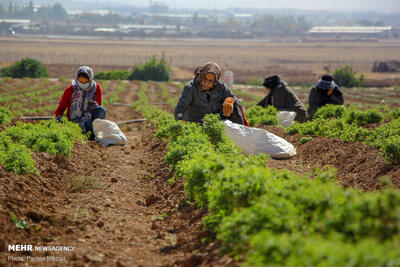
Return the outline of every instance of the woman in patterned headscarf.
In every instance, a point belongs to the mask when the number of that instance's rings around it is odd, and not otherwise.
[[[195,71],[193,80],[186,84],[183,90],[182,94],[176,107],[174,115],[176,120],[181,120],[193,122],[202,122],[204,116],[209,113],[220,114],[221,119],[228,119],[236,123],[245,124],[245,121],[240,102],[235,97],[226,84],[220,80],[221,72],[220,66],[217,63],[209,62],[204,65],[197,67]]]
[[[78,123],[82,129],[83,133],[92,132],[93,134],[93,128],[92,121],[98,118],[105,119],[106,115],[106,111],[104,107],[101,106],[102,94],[101,86],[97,83],[94,80],[93,70],[87,66],[83,66],[78,69],[76,78],[72,81],[71,85],[66,88],[55,112],[55,116],[58,121],[60,121],[65,110],[67,110],[66,115],[68,120]],[[93,135],[90,136],[93,140]]]

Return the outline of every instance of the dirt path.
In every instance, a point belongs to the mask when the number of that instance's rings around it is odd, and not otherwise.
[[[224,266],[232,264],[232,260],[218,255],[218,244],[203,245],[201,239],[210,234],[202,230],[202,218],[206,212],[185,203],[182,180],[169,186],[168,179],[174,175],[164,161],[166,144],[153,137],[153,127],[147,122],[121,126],[128,139],[127,145],[104,148],[96,143],[90,142],[76,147],[71,158],[59,157],[53,158],[43,153],[35,156],[40,175],[15,175],[0,169],[0,266],[28,263],[35,263],[44,266],[54,265],[91,266],[194,266],[200,264],[207,266]],[[8,244],[30,244],[34,246],[74,246],[74,252],[18,252],[8,251]],[[143,117],[130,107],[111,105],[107,107],[108,119],[116,121]],[[133,82],[128,84],[125,92],[121,94],[121,103],[130,104],[137,99],[136,93],[141,85]],[[10,213],[15,214],[18,220],[23,218],[30,227],[26,230],[17,228],[10,220]],[[60,262],[52,260],[39,261],[46,256],[53,257],[60,257]],[[18,261],[19,255],[24,261]]]

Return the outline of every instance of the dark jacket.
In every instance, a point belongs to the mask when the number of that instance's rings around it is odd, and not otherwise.
[[[305,122],[307,119],[307,115],[305,107],[301,102],[295,93],[282,81],[278,86],[271,90],[257,105],[261,106],[265,108],[266,106],[271,105],[278,109],[280,111],[295,111],[297,114],[294,120],[301,122]]]
[[[190,122],[202,122],[203,117],[207,114],[213,113],[214,114],[220,114],[221,119],[228,119],[235,123],[244,124],[242,112],[242,106],[225,83],[219,80],[213,89],[206,91],[200,89],[197,79],[194,79],[186,84],[181,95],[178,103],[175,108],[174,116],[177,121],[183,119]],[[223,110],[222,105],[227,97],[231,97],[235,98],[234,109],[230,117],[225,117],[223,114]]]
[[[321,107],[327,104],[329,104],[342,105],[344,102],[343,95],[339,87],[337,86],[334,88],[332,93],[329,97],[327,94],[327,90],[319,88],[315,86],[311,88],[309,96],[309,100],[308,115],[309,119],[312,119],[312,117],[317,110]]]

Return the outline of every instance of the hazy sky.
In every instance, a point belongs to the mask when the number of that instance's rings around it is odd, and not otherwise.
[[[347,10],[352,11],[367,11],[400,12],[400,0],[218,0],[203,0],[199,1],[177,0],[153,0],[153,2],[160,2],[176,8],[222,8],[226,7],[257,8],[283,8],[306,9],[331,9],[337,11],[343,11]],[[141,6],[148,5],[149,0],[127,0],[127,2],[136,3]]]

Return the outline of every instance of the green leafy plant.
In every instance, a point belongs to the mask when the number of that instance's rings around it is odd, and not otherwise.
[[[311,138],[313,137],[302,137],[299,142],[301,143],[299,144],[304,144],[313,139]]]
[[[276,125],[280,122],[279,121],[277,117],[278,110],[273,106],[269,105],[265,108],[264,108],[260,106],[256,106],[247,110],[246,115],[246,117],[248,121],[251,126],[262,125]]]
[[[336,83],[340,86],[345,87],[360,87],[363,85],[364,79],[364,75],[361,74],[357,79],[356,74],[355,70],[354,72],[351,66],[346,66],[343,68],[338,68],[334,71],[333,75],[335,83]]]
[[[346,113],[345,118],[347,124],[355,123],[358,125],[363,125],[373,123],[378,123],[382,121],[384,116],[380,111],[376,110],[359,111],[355,110],[351,110]]]
[[[385,140],[385,141],[381,148],[381,152],[382,151],[384,156],[387,163],[391,163],[392,162],[396,164],[400,164],[400,136],[392,136]]]
[[[0,107],[0,124],[2,124],[10,122],[13,116],[13,114],[9,109],[4,107]]]
[[[379,180],[379,184],[383,187],[389,187],[393,186],[393,184],[392,180],[388,177],[382,176],[384,177],[380,177]]]
[[[139,80],[146,81],[150,80],[157,81],[168,81],[170,78],[170,69],[163,56],[159,61],[156,56],[155,54],[151,59],[142,64],[138,64],[134,65],[132,74],[130,75],[129,79],[132,80]]]
[[[24,219],[25,218],[21,218],[19,221],[16,215],[12,213],[10,214],[11,220],[11,221],[17,228],[22,229],[29,229],[30,226],[28,225]]]
[[[131,72],[124,70],[111,70],[113,71],[100,72],[96,73],[94,78],[100,80],[128,80],[131,74]]]
[[[243,266],[364,266],[368,267],[381,266],[389,266],[393,264],[398,256],[396,252],[393,252],[393,246],[398,248],[399,242],[392,243],[388,242],[383,244],[376,240],[372,239],[367,239],[357,243],[348,242],[341,240],[340,236],[332,235],[328,240],[316,234],[305,235],[301,233],[286,234],[279,234],[267,230],[253,236],[250,241],[251,245],[254,249],[248,255],[247,261]]]
[[[206,116],[205,116],[203,120],[203,126],[202,128],[203,132],[209,136],[211,142],[214,146],[222,142],[226,141],[226,137],[224,133],[224,126],[221,122],[220,124],[220,119],[218,114],[210,114]]]
[[[65,121],[61,124],[55,121],[43,121],[37,124],[32,124],[20,123],[15,126],[6,128],[3,132],[0,133],[0,162],[6,170],[20,174],[31,173],[36,173],[35,163],[32,157],[32,150],[39,152],[48,152],[53,155],[61,154],[69,156],[76,140],[83,140],[84,137],[81,133],[80,126],[74,123]]]
[[[314,113],[313,118],[314,119],[318,118],[322,119],[335,118],[341,118],[344,114],[346,110],[347,109],[343,106],[339,105],[328,104],[320,108]]]
[[[29,58],[25,58],[20,61],[18,61],[13,65],[9,67],[6,67],[0,70],[0,76],[5,77],[21,78],[24,77],[38,78],[43,77],[49,77],[47,70],[42,64],[39,60]]]

